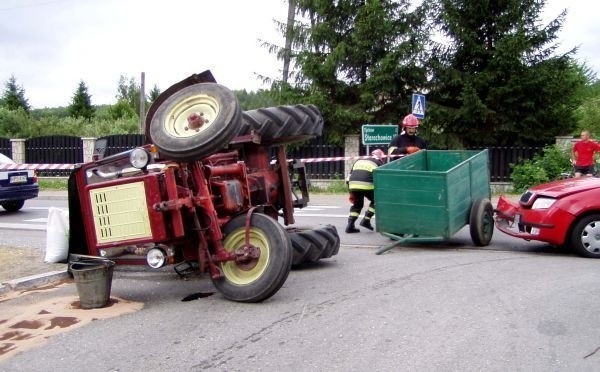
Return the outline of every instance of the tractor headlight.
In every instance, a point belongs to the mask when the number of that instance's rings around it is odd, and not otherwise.
[[[133,150],[132,151],[130,155],[130,164],[134,167],[138,169],[141,169],[147,166],[149,162],[150,158],[150,156],[147,151],[142,148],[137,148]]]
[[[555,198],[543,197],[537,197],[532,206],[532,209],[547,209],[551,207],[556,201],[556,199]]]
[[[162,267],[166,264],[167,260],[167,257],[165,253],[162,249],[158,248],[153,248],[148,251],[146,258],[148,265],[153,268],[157,269]]]

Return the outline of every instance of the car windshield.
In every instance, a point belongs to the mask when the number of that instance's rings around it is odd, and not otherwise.
[[[0,164],[14,164],[14,161],[5,155],[0,153]]]

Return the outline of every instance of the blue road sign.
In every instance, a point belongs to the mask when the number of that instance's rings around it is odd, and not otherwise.
[[[425,117],[425,108],[426,102],[425,95],[413,93],[412,98],[412,114],[416,116],[417,118],[422,119]]]

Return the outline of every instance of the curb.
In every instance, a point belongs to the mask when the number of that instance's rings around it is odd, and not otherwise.
[[[69,278],[69,274],[66,270],[62,271],[55,271],[39,274],[29,276],[7,281],[0,284],[0,295],[3,295],[9,292],[13,291],[26,290],[31,289],[63,280]]]

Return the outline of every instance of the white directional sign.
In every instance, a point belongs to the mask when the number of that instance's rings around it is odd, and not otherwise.
[[[422,119],[425,117],[425,95],[419,94],[414,93],[412,96],[412,114],[416,116],[417,118]]]

